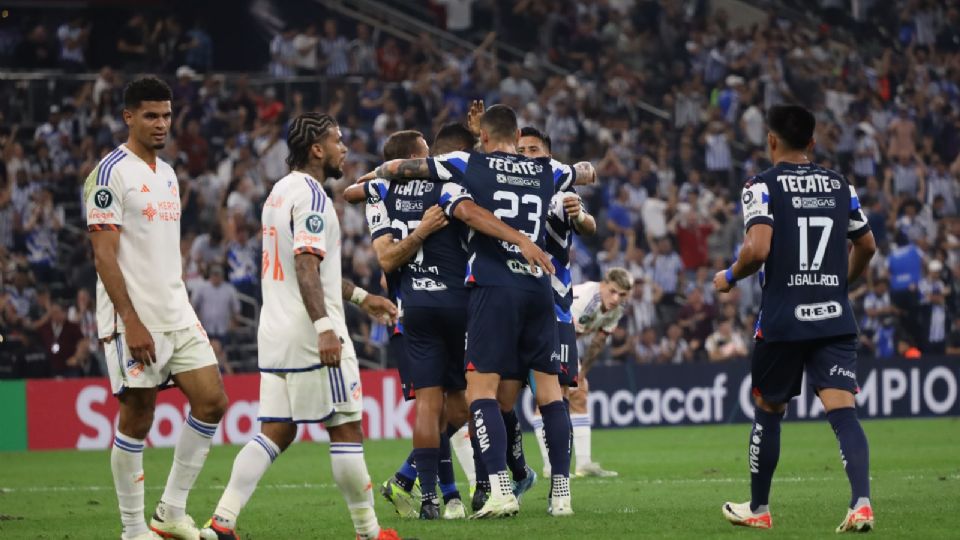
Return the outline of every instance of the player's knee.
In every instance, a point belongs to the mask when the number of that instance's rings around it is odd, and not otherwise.
[[[261,432],[268,438],[277,445],[281,452],[290,446],[296,437],[297,432],[297,428],[296,424],[277,422],[262,423]]]
[[[141,408],[127,407],[123,414],[121,414],[118,423],[118,431],[128,436],[139,439],[145,439],[149,433],[153,423],[154,417],[154,408],[151,406]]]
[[[227,409],[228,405],[228,399],[225,393],[221,391],[216,394],[191,407],[191,414],[199,420],[209,423],[217,423],[221,420]]]
[[[769,413],[777,414],[784,413],[787,407],[787,403],[777,403],[769,402],[759,395],[754,395],[755,406]]]
[[[362,427],[360,422],[349,422],[349,423],[328,427],[327,430],[330,438],[330,442],[337,443],[363,443],[363,436]]]

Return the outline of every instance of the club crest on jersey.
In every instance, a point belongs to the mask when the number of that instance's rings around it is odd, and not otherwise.
[[[143,363],[133,359],[129,359],[126,364],[126,368],[127,372],[131,377],[135,377],[139,375],[143,372],[144,368]]]
[[[112,204],[113,198],[112,194],[106,189],[101,189],[96,192],[94,198],[94,202],[96,206],[102,209],[108,208]]]
[[[324,225],[324,221],[322,217],[318,214],[312,214],[306,218],[305,222],[305,226],[308,231],[313,234],[318,234],[323,231]]]
[[[742,196],[742,202],[745,206],[749,204],[754,200],[754,196],[751,190],[745,190]]]

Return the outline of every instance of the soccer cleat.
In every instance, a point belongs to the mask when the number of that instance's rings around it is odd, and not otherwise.
[[[443,514],[443,519],[447,520],[466,519],[466,509],[460,498],[456,498],[450,500],[445,503]]]
[[[523,480],[513,482],[513,493],[517,498],[519,502],[522,498],[523,494],[530,490],[536,482],[538,478],[534,470],[530,466],[525,466],[526,476]]]
[[[372,538],[368,540],[418,540],[415,538],[401,538],[396,530],[391,529],[387,529],[381,528],[380,532],[376,538]],[[363,540],[359,533],[356,537],[356,540]]]
[[[121,536],[121,540],[162,540],[162,537],[152,530],[148,530],[148,531],[132,537]]]
[[[481,510],[484,506],[489,497],[489,492],[477,486],[472,495],[471,501],[471,505],[472,511],[476,513]]]
[[[519,500],[511,493],[498,497],[494,496],[490,496],[480,510],[471,515],[469,519],[485,519],[509,517],[516,515],[519,511]]]
[[[161,520],[155,512],[150,523],[150,529],[162,538],[181,540],[200,540],[200,533],[193,519],[188,515],[184,515],[178,518],[174,519]]]
[[[396,482],[395,478],[391,477],[382,484],[380,488],[381,495],[389,502],[393,505],[398,515],[403,518],[415,519],[418,517],[420,509],[419,498],[415,497],[412,493],[406,491]]]
[[[204,526],[200,531],[200,540],[240,540],[240,538],[233,529],[231,529],[218,522],[217,516],[214,516],[204,524]]]
[[[549,499],[547,513],[551,516],[569,516],[574,514],[572,507],[570,494],[563,496],[551,496]]]
[[[600,477],[602,478],[617,477],[618,473],[614,471],[605,470],[597,462],[591,462],[577,468],[575,474],[576,477]]]
[[[725,518],[733,525],[765,529],[770,529],[772,525],[771,513],[768,511],[758,514],[751,510],[749,502],[743,503],[738,503],[726,502],[722,507],[722,512]]]
[[[874,527],[874,517],[871,505],[869,503],[858,506],[856,509],[848,509],[846,517],[842,523],[836,528],[836,533],[849,532],[870,532]]]
[[[419,517],[422,520],[435,520],[440,519],[440,511],[438,503],[436,500],[426,500],[421,502]]]

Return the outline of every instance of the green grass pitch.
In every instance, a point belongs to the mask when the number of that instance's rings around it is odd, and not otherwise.
[[[680,427],[594,431],[593,457],[622,476],[614,479],[573,479],[574,517],[560,519],[545,515],[547,483],[540,481],[524,499],[519,517],[497,521],[425,522],[400,520],[377,494],[375,503],[382,525],[397,528],[403,536],[425,539],[563,539],[733,536],[756,535],[797,538],[830,537],[844,515],[849,493],[833,433],[826,421],[784,424],[781,457],[771,499],[774,527],[771,532],[733,528],[721,518],[720,505],[726,500],[742,501],[750,498],[746,460],[748,425]],[[960,527],[960,418],[868,421],[863,424],[870,440],[873,502],[877,518],[876,537],[956,538]],[[119,518],[109,470],[109,452],[68,451],[0,454],[0,539],[102,539],[119,537]],[[296,444],[272,466],[240,518],[239,532],[244,540],[303,538],[353,538],[352,530],[343,500],[332,482],[326,445],[302,443]],[[190,499],[189,510],[199,523],[209,517],[228,478],[237,447],[215,447]],[[375,484],[391,474],[410,449],[409,441],[375,441],[366,444],[366,458]],[[151,512],[161,493],[173,451],[169,449],[146,450],[147,509]],[[529,463],[539,472],[542,464],[531,433],[525,439]]]

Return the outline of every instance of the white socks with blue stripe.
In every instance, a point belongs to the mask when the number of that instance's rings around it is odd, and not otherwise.
[[[117,431],[115,436],[114,445],[111,452],[111,465],[123,528],[123,538],[130,538],[146,533],[148,529],[144,517],[144,479],[142,463],[144,440],[132,438]]]
[[[358,537],[364,540],[377,538],[380,528],[374,510],[374,502],[372,485],[364,459],[362,443],[330,443],[330,454],[334,480],[345,499]]]
[[[570,414],[573,434],[573,443],[576,459],[576,469],[579,470],[584,466],[592,462],[591,449],[591,416],[588,414]]]
[[[259,481],[270,465],[280,453],[279,447],[271,440],[260,432],[255,438],[247,443],[236,456],[228,485],[224,491],[214,513],[220,518],[220,523],[229,528],[234,528],[237,517],[252,495]]]
[[[157,508],[157,517],[162,521],[179,518],[184,515],[188,496],[202,468],[210,449],[217,425],[200,421],[188,414],[175,448],[174,459],[160,503]]]

